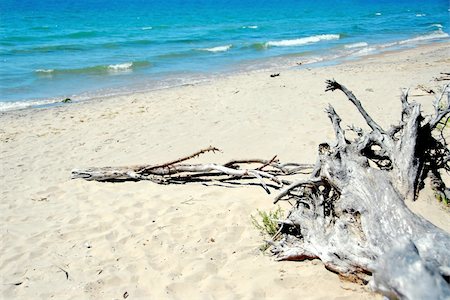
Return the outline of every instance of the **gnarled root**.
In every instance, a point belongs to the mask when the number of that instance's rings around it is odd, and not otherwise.
[[[357,129],[358,137],[350,142],[340,124],[341,120],[331,105],[327,110],[336,134],[336,145],[321,144],[318,162],[310,178],[283,188],[276,200],[296,200],[296,204],[289,213],[286,224],[291,224],[298,234],[285,234],[271,251],[281,260],[303,260],[317,257],[322,260],[327,268],[345,277],[366,282],[370,279],[372,288],[392,298],[419,299],[448,299],[450,295],[449,281],[450,259],[450,235],[409,210],[404,203],[405,199],[415,199],[427,174],[433,174],[433,180],[437,190],[447,191],[439,175],[439,169],[448,169],[447,162],[449,151],[445,142],[434,137],[431,132],[449,113],[449,103],[441,104],[442,95],[435,104],[435,115],[425,122],[418,104],[408,102],[406,92],[402,97],[403,110],[400,124],[386,131],[378,125],[363,108],[360,101],[345,87],[334,81],[328,81],[327,91],[341,90],[356,107],[372,131],[367,132]],[[371,167],[369,160],[378,167]]]

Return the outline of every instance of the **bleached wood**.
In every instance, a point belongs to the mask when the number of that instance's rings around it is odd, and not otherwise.
[[[337,140],[335,145],[326,147],[319,151],[318,165],[309,179],[284,187],[277,200],[289,196],[297,201],[283,225],[286,229],[281,241],[275,242],[272,251],[280,260],[300,260],[318,258],[324,262],[326,268],[351,280],[364,283],[370,282],[372,288],[390,298],[415,299],[450,299],[449,279],[450,269],[450,235],[409,210],[404,202],[408,199],[414,199],[426,175],[431,171],[435,175],[445,166],[439,160],[448,155],[447,147],[433,138],[430,127],[448,114],[445,106],[435,106],[437,116],[431,118],[431,123],[421,124],[420,105],[408,102],[406,92],[402,97],[402,121],[393,134],[391,130],[386,133],[367,115],[361,103],[348,89],[333,81],[328,81],[327,90],[341,90],[358,109],[373,131],[365,133],[361,131],[355,141],[348,141],[340,125],[340,118],[332,107],[327,109]],[[435,186],[445,187],[440,177],[434,175]],[[369,160],[375,161],[379,168],[370,167]],[[292,234],[293,229],[297,231],[297,235]],[[375,144],[379,149],[373,150]]]

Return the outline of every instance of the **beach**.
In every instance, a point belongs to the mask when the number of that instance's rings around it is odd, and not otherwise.
[[[278,262],[270,255],[259,250],[264,238],[251,222],[251,215],[257,215],[257,209],[266,211],[276,209],[272,202],[275,194],[269,195],[259,186],[241,186],[230,188],[197,184],[159,185],[149,182],[100,183],[69,179],[73,168],[163,163],[179,158],[211,145],[219,148],[222,152],[205,154],[192,161],[198,163],[211,162],[224,163],[233,158],[256,158],[271,159],[275,154],[283,162],[315,163],[318,144],[335,139],[333,129],[324,110],[331,103],[346,125],[365,127],[364,121],[342,93],[325,93],[325,80],[333,78],[354,92],[367,110],[382,126],[399,123],[401,88],[410,88],[411,99],[420,102],[425,112],[431,112],[433,96],[420,87],[436,90],[445,83],[434,79],[449,71],[450,42],[442,42],[360,58],[329,66],[293,66],[289,68],[246,72],[214,78],[201,83],[41,108],[33,108],[0,113],[1,190],[0,217],[2,243],[0,247],[1,294],[6,299],[255,299],[383,299],[364,286],[342,280],[335,274],[325,269],[319,260],[299,262]],[[416,202],[408,204],[412,210],[450,233],[449,213],[426,186]],[[290,207],[287,203],[280,203],[284,211]]]

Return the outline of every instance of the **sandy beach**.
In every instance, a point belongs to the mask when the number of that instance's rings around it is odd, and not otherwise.
[[[325,80],[333,78],[349,87],[381,125],[397,124],[401,107],[400,88],[410,88],[411,99],[423,103],[423,111],[430,111],[433,97],[419,87],[435,89],[444,83],[435,79],[442,72],[448,72],[450,43],[436,43],[405,50],[366,57],[337,65],[320,67],[298,66],[286,69],[236,74],[198,84],[37,109],[30,109],[0,113],[1,190],[0,215],[1,233],[0,254],[1,294],[4,299],[320,299],[382,299],[366,287],[342,280],[337,275],[326,270],[320,261],[280,262],[259,250],[264,238],[252,224],[250,216],[261,210],[275,209],[273,197],[257,186],[229,188],[196,184],[163,186],[148,182],[102,183],[69,179],[73,168],[161,163],[187,155],[210,145],[220,148],[223,152],[204,155],[193,161],[223,163],[234,158],[271,158],[276,154],[281,161],[315,162],[318,143],[335,139],[324,109],[330,102],[346,124],[364,127],[362,118],[341,93],[324,93]],[[412,209],[450,233],[449,213],[426,188],[417,202],[409,204]]]

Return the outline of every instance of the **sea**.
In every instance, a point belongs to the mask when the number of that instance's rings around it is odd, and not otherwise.
[[[302,68],[341,62],[383,52],[438,42],[449,41],[450,13],[448,0],[233,0],[0,0],[0,112],[59,103],[68,97],[73,101],[83,101],[99,97],[165,88],[205,81],[226,74],[282,68],[287,66]]]

